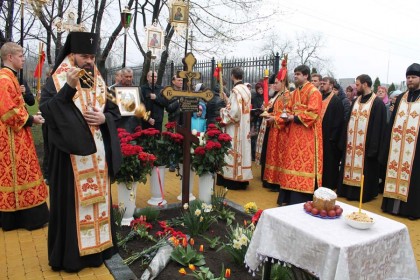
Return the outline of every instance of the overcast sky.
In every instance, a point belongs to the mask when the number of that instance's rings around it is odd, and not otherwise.
[[[382,83],[399,83],[405,80],[405,72],[408,66],[415,62],[420,63],[420,0],[329,0],[301,0],[297,1],[283,0],[262,0],[262,12],[277,10],[277,15],[270,20],[270,25],[265,22],[257,26],[250,26],[245,28],[267,29],[267,34],[276,31],[283,38],[293,39],[296,33],[318,33],[323,36],[324,44],[320,55],[329,58],[332,71],[336,78],[354,78],[361,74],[369,74],[374,80],[377,76]],[[232,47],[235,51],[215,55],[216,59],[230,56],[241,57],[252,57],[261,55],[261,48],[263,41],[259,38],[250,38],[249,40],[239,43],[234,43]],[[128,52],[127,65],[139,65],[138,54],[131,37],[128,41]]]
[[[325,44],[322,53],[329,57],[333,66],[332,70],[337,78],[353,78],[363,73],[370,75],[374,79],[379,76],[381,83],[399,83],[405,80],[405,72],[407,67],[414,62],[420,63],[420,0],[359,0],[345,1],[321,0],[317,1],[309,0],[292,1],[278,0],[264,0],[263,10],[275,8],[284,13],[275,17],[272,25],[268,27],[273,29],[280,34],[293,38],[296,32],[306,31],[311,32],[318,32],[324,36]],[[245,55],[258,55],[260,42],[250,40],[239,45],[239,51]],[[249,47],[250,43],[254,47]]]

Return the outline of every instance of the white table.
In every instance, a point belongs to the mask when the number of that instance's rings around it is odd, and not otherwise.
[[[350,279],[420,279],[407,227],[403,224],[367,211],[363,211],[375,220],[375,224],[370,229],[362,230],[355,229],[346,224],[343,216],[359,209],[344,203],[337,202],[344,210],[342,217],[335,219],[323,219],[311,216],[304,211],[303,204],[268,209],[264,211],[259,221],[253,236],[245,258],[246,265],[251,271],[255,271],[267,258],[271,258],[292,264],[311,272],[322,280],[327,279],[345,280]]]

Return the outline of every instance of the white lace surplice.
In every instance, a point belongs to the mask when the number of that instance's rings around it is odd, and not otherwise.
[[[403,224],[370,212],[364,211],[375,220],[375,224],[369,229],[365,230],[354,229],[345,223],[344,216],[358,209],[350,205],[338,202],[344,211],[343,216],[338,219],[321,219],[305,213],[302,204],[293,205],[265,210],[262,215],[255,231],[244,261],[251,271],[256,270],[267,257],[286,262],[307,270],[324,280],[331,279],[341,280],[352,279],[419,279],[418,271],[407,228]]]

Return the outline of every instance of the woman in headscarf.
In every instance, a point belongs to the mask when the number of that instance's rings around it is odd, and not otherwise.
[[[377,92],[377,96],[383,101],[386,107],[387,113],[387,123],[389,122],[390,116],[390,112],[389,107],[390,105],[388,95],[388,91],[386,87],[382,86],[378,86]]]

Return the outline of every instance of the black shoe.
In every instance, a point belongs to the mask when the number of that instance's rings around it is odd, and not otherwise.
[[[407,218],[412,221],[414,221],[418,219],[418,217],[414,217],[410,216]]]
[[[176,168],[174,166],[170,166],[169,169],[170,172],[175,172]]]

